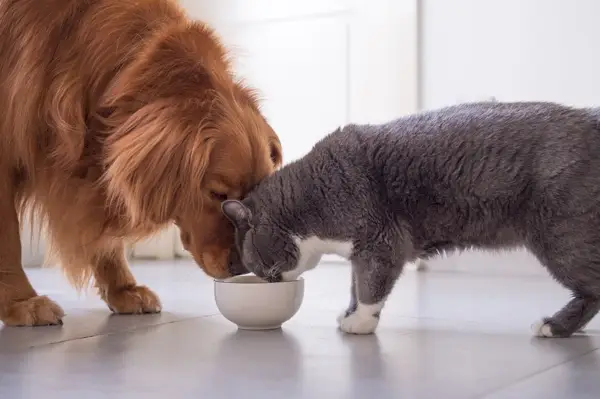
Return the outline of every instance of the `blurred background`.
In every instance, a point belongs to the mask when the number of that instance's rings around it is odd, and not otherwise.
[[[421,110],[467,101],[552,100],[574,105],[591,106],[600,104],[600,26],[597,22],[600,6],[598,0],[368,0],[180,0],[191,16],[210,23],[230,48],[237,72],[260,91],[264,112],[282,141],[286,163],[307,153],[316,141],[337,127],[349,123],[380,122]],[[178,233],[174,227],[130,248],[130,255],[135,258],[167,260],[187,256],[181,245]],[[44,234],[32,236],[27,228],[23,233],[23,258],[26,266],[35,267],[43,264],[45,248]],[[533,260],[508,262],[503,258],[503,268],[518,264],[518,271],[528,273],[543,272]],[[439,262],[438,267],[460,268],[460,264],[451,258]],[[495,261],[488,255],[468,254],[463,256],[486,256],[485,263]],[[510,256],[529,257],[522,252]]]

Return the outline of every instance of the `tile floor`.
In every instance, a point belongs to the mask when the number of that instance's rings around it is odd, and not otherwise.
[[[554,340],[531,338],[529,325],[543,315],[551,314],[567,301],[569,294],[546,276],[487,275],[480,273],[432,271],[421,273],[408,271],[399,282],[384,311],[378,333],[371,336],[345,336],[336,329],[335,316],[347,303],[349,272],[347,265],[325,264],[307,274],[305,300],[298,314],[280,330],[268,332],[241,332],[218,314],[213,299],[212,282],[187,261],[140,263],[133,268],[140,282],[150,285],[163,298],[164,312],[160,315],[136,316],[111,316],[103,303],[92,295],[79,297],[67,286],[57,270],[32,268],[29,273],[36,288],[59,302],[68,313],[62,327],[0,329],[0,398],[128,398],[258,398],[310,398],[445,399],[462,398],[511,399],[600,398],[600,316],[591,323],[586,334],[568,339]]]

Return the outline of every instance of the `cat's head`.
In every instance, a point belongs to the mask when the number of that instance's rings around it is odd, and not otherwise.
[[[267,210],[256,209],[250,200],[239,201],[235,200],[227,200],[222,203],[222,210],[225,215],[233,224],[235,228],[235,245],[241,261],[248,270],[259,277],[271,282],[283,281],[288,276],[294,275],[298,265],[299,250],[291,234],[283,230],[278,223],[274,223]]]

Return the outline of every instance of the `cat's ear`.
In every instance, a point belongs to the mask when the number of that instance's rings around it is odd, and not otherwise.
[[[238,229],[246,228],[249,226],[252,215],[251,210],[247,207],[241,202],[236,200],[227,200],[223,202],[221,207],[224,214]]]

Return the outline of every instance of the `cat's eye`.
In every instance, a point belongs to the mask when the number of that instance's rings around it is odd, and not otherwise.
[[[228,195],[224,193],[213,191],[212,192],[211,190],[210,195],[214,200],[222,202],[228,199]]]

